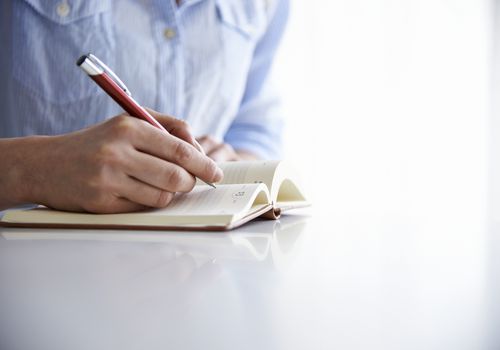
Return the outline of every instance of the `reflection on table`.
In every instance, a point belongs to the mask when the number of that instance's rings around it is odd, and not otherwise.
[[[77,345],[87,349],[131,349],[200,348],[208,339],[217,348],[226,348],[256,334],[273,333],[272,315],[263,315],[274,299],[273,287],[293,260],[294,252],[299,251],[308,216],[287,216],[278,221],[258,221],[233,232],[223,233],[195,232],[142,232],[55,230],[1,229],[0,248],[0,348],[39,349],[75,349]],[[243,326],[249,321],[256,324],[251,333]],[[268,347],[273,347],[272,337],[264,337]],[[30,337],[23,336],[27,329]]]

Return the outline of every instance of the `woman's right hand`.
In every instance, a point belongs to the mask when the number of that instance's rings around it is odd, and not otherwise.
[[[223,176],[221,169],[212,160],[197,149],[199,147],[185,122],[171,117],[154,113],[156,118],[170,133],[164,132],[141,120],[125,115],[120,115],[102,123],[73,133],[58,136],[9,139],[0,140],[0,163],[5,170],[0,175],[0,208],[23,203],[35,203],[62,210],[101,213],[113,213],[135,211],[150,207],[159,208],[166,207],[172,200],[175,192],[188,192],[194,187],[197,177],[207,182],[216,182],[221,180]]]

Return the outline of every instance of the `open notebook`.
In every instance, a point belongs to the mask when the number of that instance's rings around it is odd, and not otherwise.
[[[277,219],[283,210],[309,206],[308,202],[300,190],[292,171],[281,161],[246,161],[244,162],[228,162],[219,164],[224,172],[224,180],[214,188],[199,182],[190,193],[177,195],[167,208],[133,213],[115,214],[98,214],[76,213],[52,210],[44,207],[26,210],[8,211],[0,221],[0,225],[12,227],[47,227],[140,229],[163,230],[183,229],[192,230],[229,230],[260,216]]]

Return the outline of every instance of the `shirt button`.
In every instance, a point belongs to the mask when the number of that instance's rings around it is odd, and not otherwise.
[[[57,5],[56,10],[57,14],[61,17],[67,17],[70,11],[70,7],[68,3],[66,1],[62,1],[64,2],[61,2]]]
[[[175,37],[176,33],[174,29],[170,28],[168,28],[164,30],[163,34],[165,38],[169,40]]]

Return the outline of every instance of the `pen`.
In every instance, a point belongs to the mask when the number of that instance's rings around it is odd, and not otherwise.
[[[144,120],[161,130],[167,133],[168,132],[148,111],[141,106],[133,99],[129,90],[126,86],[113,71],[93,54],[88,54],[80,57],[76,63],[80,68],[116,102],[131,116]],[[215,188],[215,185],[204,181],[207,184]]]

